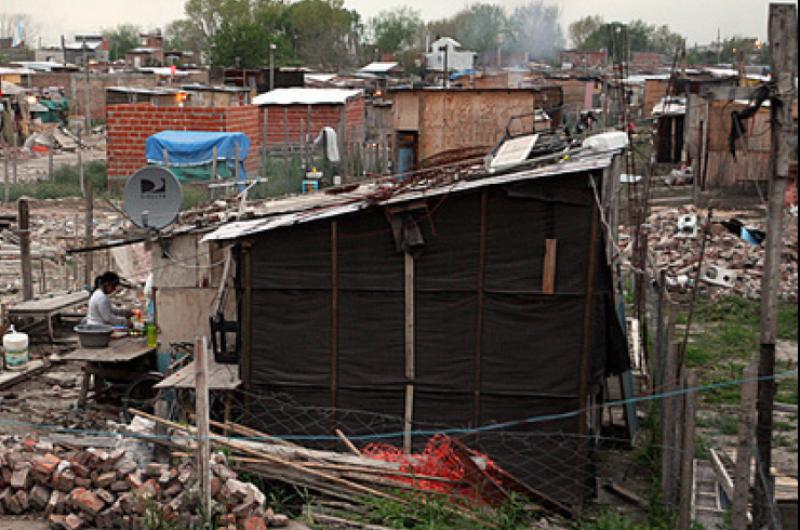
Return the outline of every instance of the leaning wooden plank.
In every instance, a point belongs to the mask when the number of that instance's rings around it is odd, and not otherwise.
[[[211,442],[219,446],[235,450],[268,460],[273,465],[284,466],[298,471],[316,479],[329,482],[346,488],[357,494],[369,495],[405,504],[409,502],[398,496],[345,479],[333,474],[315,469],[303,467],[303,465],[281,457],[272,455],[267,452],[254,448],[250,445],[219,436],[213,435],[209,437]],[[131,408],[131,413],[156,422],[164,424],[176,430],[192,434],[196,433],[196,429],[191,426],[186,426]],[[445,511],[458,516],[484,525],[490,528],[497,528],[496,524],[479,517],[465,510],[453,505],[446,505],[442,507]],[[424,497],[417,500],[423,504],[427,503]],[[291,449],[282,447],[274,447],[271,449]],[[353,458],[349,455],[341,455]]]
[[[712,467],[719,482],[729,499],[734,499],[734,484],[723,462],[723,457],[713,447],[710,451]]]
[[[326,528],[337,528],[352,529],[354,528],[366,530],[391,530],[390,528],[351,520],[339,517],[329,515],[325,515],[317,512],[312,512],[309,510],[308,516],[316,522],[324,524]]]
[[[29,361],[24,370],[18,371],[6,371],[0,372],[0,390],[12,387],[48,369],[52,366],[49,362],[41,359],[38,359]]]

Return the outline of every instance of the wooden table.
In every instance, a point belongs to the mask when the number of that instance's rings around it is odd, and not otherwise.
[[[13,322],[16,319],[27,317],[41,318],[45,319],[47,323],[48,335],[51,341],[55,339],[52,319],[60,312],[71,307],[87,303],[89,299],[89,293],[85,291],[54,294],[32,299],[11,305],[8,309],[8,319]]]
[[[99,388],[98,382],[105,378],[112,378],[125,381],[133,381],[138,377],[146,373],[155,366],[155,353],[157,348],[147,346],[146,339],[130,337],[111,341],[108,347],[102,348],[80,348],[64,356],[62,360],[71,361],[85,361],[84,372],[80,392],[79,405],[84,405],[87,399],[90,381],[93,375],[95,380],[95,391]]]

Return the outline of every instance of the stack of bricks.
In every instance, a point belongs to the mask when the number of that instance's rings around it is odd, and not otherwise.
[[[261,140],[259,125],[259,112],[256,106],[208,108],[192,107],[169,107],[155,106],[149,103],[110,105],[107,112],[107,152],[109,180],[120,187],[124,184],[125,179],[147,163],[145,155],[145,143],[148,137],[159,132],[170,130],[187,131],[238,132],[246,133],[250,140],[250,149],[245,165],[247,171],[257,172],[260,167],[259,155]]]
[[[35,514],[47,519],[52,529],[77,530],[90,528],[143,529],[147,520],[156,520],[189,528],[199,527],[203,520],[200,510],[198,479],[191,463],[186,461],[174,467],[166,464],[150,463],[141,468],[124,449],[107,450],[92,448],[77,450],[32,438],[0,437],[0,515]],[[214,527],[229,530],[241,529],[258,530],[287,525],[288,519],[265,508],[265,496],[255,485],[237,479],[236,473],[229,468],[223,455],[214,454],[211,462]]]

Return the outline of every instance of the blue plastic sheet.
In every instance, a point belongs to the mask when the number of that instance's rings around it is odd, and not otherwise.
[[[239,146],[240,178],[246,178],[244,162],[248,155],[250,144],[250,139],[246,134],[238,132],[173,131],[163,131],[149,137],[146,142],[146,158],[149,163],[174,167],[186,167],[201,166],[211,164],[214,157],[214,147],[216,147],[216,159],[233,169],[235,165],[236,155],[236,145]],[[164,152],[167,152],[167,160],[165,164]]]

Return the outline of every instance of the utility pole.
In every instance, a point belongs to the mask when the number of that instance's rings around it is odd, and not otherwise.
[[[761,315],[758,402],[758,417],[756,433],[758,455],[755,488],[753,528],[774,527],[772,520],[772,505],[774,490],[774,481],[770,473],[773,423],[773,406],[776,384],[773,379],[775,364],[775,351],[778,305],[778,293],[781,277],[780,265],[783,246],[784,204],[787,185],[792,132],[792,104],[795,89],[794,80],[797,74],[797,9],[795,5],[783,3],[771,3],[769,7],[768,34],[771,56],[771,81],[774,94],[771,100],[771,138],[772,162],[769,186],[767,232],[765,255],[765,268],[761,285]]]
[[[722,49],[721,42],[720,28],[718,26],[717,35],[717,60],[718,58],[717,64],[720,64],[721,62]]]
[[[85,34],[82,39],[82,57],[85,74],[84,108],[85,118],[87,129],[91,127],[90,108],[90,78]]]

